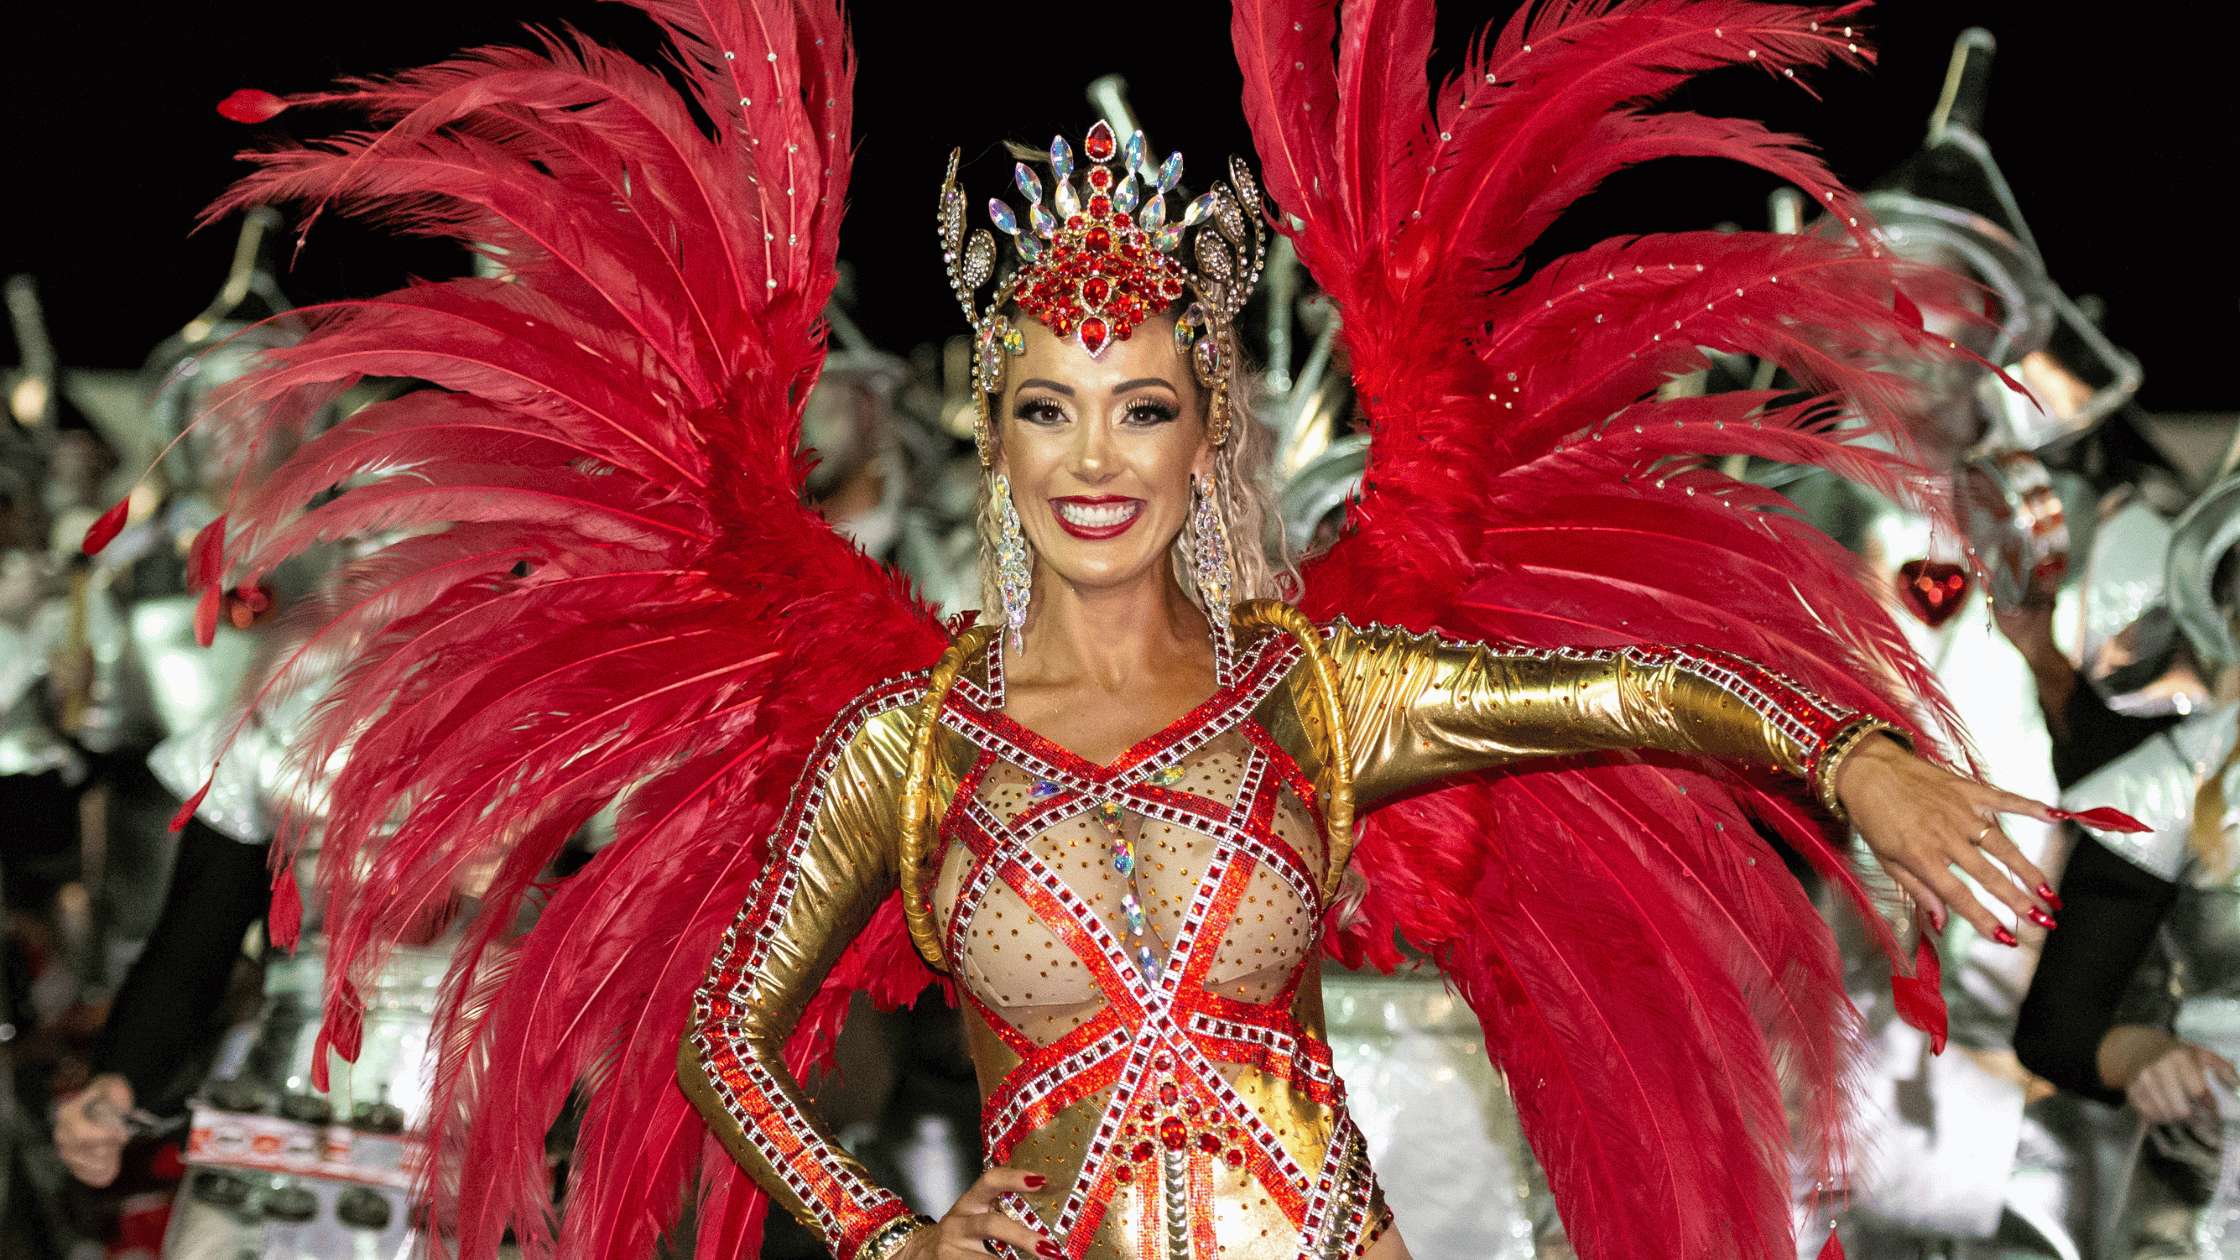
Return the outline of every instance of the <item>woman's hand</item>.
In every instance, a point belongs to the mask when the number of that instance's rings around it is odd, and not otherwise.
[[[132,1134],[125,1121],[135,1106],[132,1087],[121,1075],[105,1074],[94,1077],[85,1088],[55,1105],[54,1144],[69,1172],[80,1182],[99,1189],[113,1183],[119,1172],[122,1153]]]
[[[2124,1098],[2150,1123],[2174,1123],[2206,1107],[2212,1115],[2218,1105],[2208,1081],[2212,1073],[2230,1090],[2240,1086],[2240,1072],[2234,1072],[2230,1059],[2174,1037],[2159,1029],[2123,1027],[2110,1030],[2110,1043],[2103,1043],[2101,1071],[2106,1079],[2110,1057],[2129,1062],[2115,1064],[2115,1074],[2128,1077],[2128,1081],[2107,1081],[2124,1089]]]
[[[1062,1260],[1062,1250],[1035,1230],[1001,1211],[997,1201],[1002,1195],[1042,1189],[1045,1177],[1000,1166],[987,1169],[936,1225],[914,1232],[895,1253],[895,1260],[982,1260],[994,1251],[989,1242],[1007,1243],[1022,1255],[1037,1255],[1046,1260]]]
[[[2042,803],[1959,777],[1912,754],[1895,740],[1876,735],[1861,742],[1836,768],[1836,793],[1868,846],[1903,891],[1913,897],[1941,930],[1946,905],[1961,914],[1983,935],[2011,947],[2018,941],[1987,905],[1977,900],[1952,870],[1955,865],[1975,879],[1986,895],[2006,905],[2016,916],[2050,929],[2055,923],[2043,907],[2058,908],[2058,900],[2042,871],[2029,861],[1998,826],[1998,815],[2009,812],[2053,822],[2052,810]]]

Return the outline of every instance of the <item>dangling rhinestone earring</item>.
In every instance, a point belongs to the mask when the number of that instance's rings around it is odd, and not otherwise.
[[[1203,478],[1192,475],[1193,509],[1190,533],[1190,554],[1193,578],[1201,595],[1205,612],[1218,628],[1226,628],[1232,601],[1234,577],[1212,477]]]
[[[993,497],[998,523],[997,556],[998,582],[1012,651],[1023,651],[1022,632],[1030,601],[1032,574],[1026,543],[1005,475],[996,473],[993,480]]]

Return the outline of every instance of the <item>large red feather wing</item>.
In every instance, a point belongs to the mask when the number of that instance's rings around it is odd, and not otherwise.
[[[683,86],[587,40],[558,36],[262,106],[346,108],[367,125],[319,143],[248,155],[260,167],[210,211],[281,199],[368,215],[403,230],[459,239],[487,253],[503,275],[422,286],[311,312],[315,331],[230,388],[210,418],[279,469],[239,488],[229,516],[195,545],[196,580],[212,589],[252,582],[307,546],[344,538],[372,548],[304,612],[303,647],[274,676],[275,690],[340,671],[301,755],[334,771],[320,865],[329,943],[328,1043],[354,1054],[364,989],[390,948],[463,893],[479,898],[439,1011],[433,1185],[437,1245],[491,1257],[509,1229],[529,1254],[645,1256],[697,1187],[703,1256],[753,1254],[763,1198],[716,1145],[673,1082],[691,995],[756,876],[792,784],[832,714],[881,677],[927,666],[947,642],[924,606],[801,505],[800,407],[824,359],[822,328],[849,165],[852,60],[831,0],[637,0],[671,37]],[[903,1002],[929,982],[891,906],[833,973],[788,1053],[797,1070],[828,1048],[852,989]],[[579,1088],[588,1104],[566,1215],[554,1226],[544,1136]],[[349,383],[368,375],[414,378],[433,386],[364,410],[306,441],[302,425]],[[537,880],[573,830],[620,797],[618,838],[556,889]]]
[[[1777,76],[1866,55],[1847,8],[1815,9],[1730,0],[1564,0],[1532,7],[1470,50],[1461,72],[1423,100],[1426,6],[1375,0],[1237,0],[1233,30],[1275,218],[1338,307],[1372,438],[1364,489],[1337,544],[1308,568],[1308,612],[1530,646],[1682,645],[1731,651],[1782,670],[1824,696],[1915,730],[1954,756],[1964,747],[1932,680],[1843,553],[1774,494],[1720,475],[1714,460],[1737,453],[1826,467],[1901,501],[1922,502],[1928,483],[1893,452],[1909,381],[1892,366],[1946,348],[1920,327],[1924,307],[1964,314],[1965,296],[1879,256],[1851,197],[1800,143],[1752,124],[1651,108],[1694,73],[1752,63]],[[1395,933],[1436,957],[1480,1014],[1583,1257],[1788,1256],[1792,1133],[1820,1171],[1842,1158],[1841,1091],[1855,1028],[1829,935],[1777,855],[1776,841],[1805,857],[1856,898],[1864,891],[1796,789],[1690,759],[1599,756],[1484,775],[1385,804],[1363,817],[1354,861],[1369,883],[1361,923],[1334,942],[1345,954],[1391,963]],[[1668,155],[1731,157],[1793,181],[1853,232],[1850,239],[1702,233],[1609,241],[1531,271],[1528,250],[1563,209],[1622,166]],[[1760,392],[1660,401],[1660,386],[1707,365],[1705,349],[1778,360],[1818,398]]]

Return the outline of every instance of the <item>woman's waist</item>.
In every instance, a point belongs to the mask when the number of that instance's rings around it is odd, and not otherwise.
[[[991,1152],[1009,1147],[1062,1113],[1088,1105],[1118,1125],[1150,1116],[1234,1113],[1267,1088],[1280,1088],[1321,1106],[1337,1102],[1343,1095],[1327,1045],[1285,1009],[1218,1002],[1161,1021],[1163,1028],[1149,1029],[1106,1012],[1045,1047],[1011,1047],[1025,1052],[983,1101],[982,1132]]]
[[[1021,1197],[1025,1218],[1080,1258],[1165,1256],[1164,1234],[1182,1219],[1216,1223],[1202,1254],[1284,1260],[1325,1250],[1301,1245],[1373,1223],[1374,1180],[1359,1131],[1347,1115],[1342,1098],[1249,1066],[1220,1075],[1221,1088],[1195,1094],[1183,1082],[1144,1081],[1132,1095],[1111,1087],[1003,1140],[990,1133],[989,1160],[1045,1177],[1045,1188]]]

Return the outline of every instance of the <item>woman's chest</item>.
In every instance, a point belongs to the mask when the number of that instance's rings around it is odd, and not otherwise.
[[[1285,752],[1248,723],[1238,723],[1117,772],[1050,758],[1034,747],[984,749],[950,801],[942,831],[943,851],[934,892],[935,917],[952,970],[975,1001],[1045,1045],[1111,1004],[1143,1005],[1156,993],[1198,992],[1256,1005],[1287,998],[1316,939],[1326,849],[1313,791]]]

